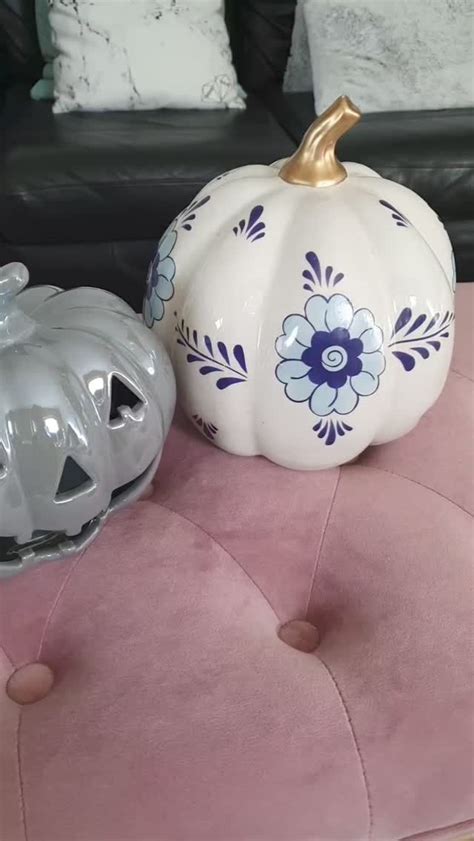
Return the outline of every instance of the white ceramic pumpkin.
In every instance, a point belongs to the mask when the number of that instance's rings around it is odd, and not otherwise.
[[[449,369],[453,341],[454,261],[448,236],[437,216],[421,198],[403,186],[385,179],[361,164],[340,164],[335,155],[335,141],[359,120],[360,112],[342,96],[309,130],[293,158],[270,166],[245,166],[214,179],[174,221],[161,240],[149,273],[143,316],[165,342],[177,375],[179,399],[187,414],[207,437],[229,452],[244,455],[263,455],[280,465],[303,469],[327,468],[352,460],[369,445],[387,442],[411,430],[440,394]]]

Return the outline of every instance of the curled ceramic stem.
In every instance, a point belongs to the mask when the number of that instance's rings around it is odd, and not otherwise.
[[[339,139],[358,123],[362,114],[347,96],[341,96],[309,127],[299,147],[292,157],[284,164],[279,174],[282,179],[289,183],[314,187],[325,187],[334,185],[344,180],[347,176],[346,170],[336,156],[336,145]]]

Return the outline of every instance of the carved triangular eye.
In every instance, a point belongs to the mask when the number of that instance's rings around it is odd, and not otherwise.
[[[72,496],[83,491],[92,486],[92,480],[79,464],[73,458],[68,456],[66,459],[56,495],[56,499],[66,496]]]
[[[120,419],[120,414],[119,409],[126,406],[132,410],[137,410],[143,404],[143,400],[127,385],[118,377],[114,375],[111,381],[111,394],[110,421]]]

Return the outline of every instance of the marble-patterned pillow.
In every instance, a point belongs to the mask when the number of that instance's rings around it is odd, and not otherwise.
[[[473,0],[376,0],[306,0],[304,10],[311,55],[316,112],[320,113],[341,93],[348,94],[364,112],[466,107],[474,104],[472,61]]]
[[[186,4],[170,0],[50,0],[50,19],[53,32],[53,41],[58,54],[54,61],[55,114],[76,110],[135,110],[162,108],[244,108],[245,104],[232,62],[228,35],[223,15],[221,0],[187,0]]]

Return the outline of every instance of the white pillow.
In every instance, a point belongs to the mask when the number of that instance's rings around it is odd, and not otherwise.
[[[221,0],[187,0],[187,4],[176,5],[176,0],[61,0],[50,0],[50,18],[55,46],[59,53],[54,62],[55,102],[53,110],[58,113],[76,110],[124,110],[164,108],[245,108],[244,102],[232,62],[228,35],[223,16]]]
[[[365,112],[465,107],[474,104],[472,62],[473,0],[306,0],[304,10],[311,55],[316,112],[320,113],[341,94],[347,94]]]

